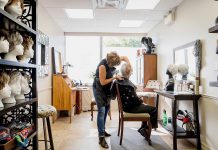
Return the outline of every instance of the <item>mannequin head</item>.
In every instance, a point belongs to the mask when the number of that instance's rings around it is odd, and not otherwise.
[[[21,92],[21,87],[20,83],[22,76],[20,72],[16,70],[17,71],[13,71],[9,74],[10,78],[9,86],[11,87],[11,91],[13,95],[19,95]]]
[[[9,74],[8,76],[5,72],[1,72],[3,73],[0,73],[0,99],[6,98],[10,97],[11,93],[11,89],[8,84],[10,80]]]
[[[32,47],[34,43],[31,37],[29,36],[25,36],[23,39],[23,44],[22,44],[24,48],[24,52],[23,55],[18,56],[18,60],[21,62],[25,62],[28,63],[28,61],[31,57],[32,59],[34,55],[34,52],[32,48]]]
[[[0,0],[0,8],[4,10],[5,5],[8,3],[8,0]]]
[[[23,41],[23,39],[20,33],[16,32],[12,32],[14,33],[10,34],[9,39],[9,45],[10,43],[9,49],[9,53],[6,54],[4,59],[12,61],[17,61],[17,60],[16,56],[21,55],[23,55],[23,49],[24,49],[22,45]]]
[[[7,98],[9,98],[11,95],[11,89],[9,85],[8,84],[10,80],[10,78],[6,73],[2,72],[0,74],[0,108],[4,107],[3,102],[2,104],[2,99]]]
[[[4,30],[5,29],[0,29],[0,53],[8,53],[9,49],[9,44],[8,39],[9,35],[8,31]]]
[[[22,72],[22,76],[20,81],[21,89],[21,93],[20,94],[15,96],[15,99],[18,100],[25,99],[25,98],[24,94],[28,94],[29,93],[31,89],[30,90],[29,83],[31,78],[30,77],[26,72]]]
[[[5,5],[5,10],[9,13],[15,17],[21,16],[23,12],[24,8],[24,5],[23,0],[9,0],[6,6]]]

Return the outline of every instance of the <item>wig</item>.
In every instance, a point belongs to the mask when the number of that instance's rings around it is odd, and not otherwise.
[[[34,43],[34,42],[30,36],[24,36],[23,39],[23,44],[22,44],[24,48],[24,55],[22,55],[18,56],[18,60],[22,60],[23,59],[26,52],[30,50],[31,47],[32,49],[32,47]]]
[[[12,32],[14,33],[10,34],[9,39],[10,47],[9,48],[9,52],[14,50],[16,45],[19,45],[23,43],[23,38],[19,32]]]
[[[22,0],[9,0],[6,6],[5,7],[5,11],[7,8],[8,7],[12,5],[17,5],[18,3],[19,2],[20,2],[20,6],[23,13],[24,9],[24,1]]]
[[[21,75],[20,71],[15,70],[9,73],[10,79],[10,80],[9,84],[13,84],[21,80],[22,74]]]
[[[168,65],[167,71],[168,70],[170,74],[171,72],[172,76],[173,76],[178,73],[178,69],[177,65],[173,64],[169,64],[171,65]]]
[[[5,86],[5,85],[9,83],[10,79],[9,75],[7,73],[3,72],[1,72],[0,75],[0,90],[2,90]]]
[[[8,31],[4,29],[0,29],[0,40],[8,40],[9,36],[9,32]]]
[[[113,51],[109,53],[108,52],[106,59],[109,66],[112,67],[119,65],[121,62],[119,55],[118,56],[117,52]]]
[[[178,66],[178,73],[180,73],[182,75],[187,75],[189,70],[189,66],[186,64],[181,64],[179,65]]]

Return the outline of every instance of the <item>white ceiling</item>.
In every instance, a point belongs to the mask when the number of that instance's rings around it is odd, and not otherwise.
[[[162,20],[168,13],[171,9],[179,5],[184,0],[160,0],[160,3],[156,6],[154,10],[136,10],[114,9],[95,9],[94,12],[95,14],[94,19],[88,20],[90,19],[72,19],[68,18],[64,10],[65,8],[72,9],[92,9],[93,7],[92,0],[39,0],[39,2],[47,11],[50,15],[61,28],[65,32],[93,32],[116,33],[146,33],[150,30]],[[141,27],[137,28],[119,28],[119,24],[121,19],[134,20],[145,20]]]

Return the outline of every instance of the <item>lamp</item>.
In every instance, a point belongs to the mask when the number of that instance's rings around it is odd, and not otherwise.
[[[73,65],[72,65],[68,62],[67,61],[65,65],[63,65],[63,74],[67,74],[68,72],[68,67],[71,67],[72,69]]]

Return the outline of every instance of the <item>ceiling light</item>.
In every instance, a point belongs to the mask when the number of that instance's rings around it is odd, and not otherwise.
[[[119,26],[120,27],[140,27],[142,25],[143,21],[141,20],[121,20]]]
[[[93,19],[94,18],[93,11],[92,9],[65,9],[66,12],[69,18],[80,19]]]
[[[161,0],[129,0],[127,4],[126,9],[154,9],[156,6],[160,1]]]

